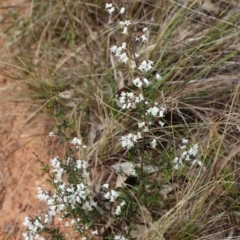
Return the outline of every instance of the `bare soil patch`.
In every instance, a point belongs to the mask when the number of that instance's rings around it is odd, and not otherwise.
[[[6,65],[0,62],[0,67],[1,71],[0,76],[0,220],[0,239],[21,239],[22,230],[22,223],[25,216],[39,214],[43,210],[43,206],[36,196],[37,192],[36,186],[40,186],[44,187],[45,176],[39,170],[40,166],[32,152],[36,152],[43,161],[48,161],[54,151],[54,143],[49,141],[47,137],[48,131],[52,126],[52,122],[42,113],[36,113],[36,106],[30,99],[21,97],[29,93],[28,88],[21,83],[13,79],[16,73],[15,69],[6,69]],[[0,13],[2,15],[11,8],[23,3],[23,0],[5,0]],[[4,45],[4,37],[3,33],[0,37],[0,52],[2,56]],[[3,32],[4,25],[0,25],[0,32]]]

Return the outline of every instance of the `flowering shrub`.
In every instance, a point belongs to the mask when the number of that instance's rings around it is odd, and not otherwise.
[[[148,193],[145,188],[147,183],[151,186],[152,182],[148,180],[150,171],[144,159],[151,159],[150,154],[146,158],[145,148],[156,149],[158,145],[159,139],[154,135],[153,131],[156,125],[160,128],[164,127],[165,123],[164,117],[167,112],[167,107],[163,99],[162,103],[157,102],[149,97],[147,93],[148,88],[162,79],[160,73],[149,74],[154,68],[154,61],[142,57],[134,51],[132,46],[136,44],[145,44],[148,40],[146,34],[148,30],[147,27],[143,27],[141,34],[133,39],[130,29],[132,25],[131,20],[127,19],[119,22],[122,33],[126,39],[119,46],[115,45],[110,48],[110,52],[122,63],[131,68],[135,75],[132,80],[132,84],[138,89],[135,91],[121,91],[118,100],[121,107],[121,111],[133,111],[137,113],[136,124],[137,128],[121,137],[120,142],[121,147],[129,152],[137,153],[140,160],[140,167],[132,161],[128,168],[130,168],[128,175],[137,179],[137,183],[131,191],[139,197],[134,197],[130,194],[129,187],[133,187],[122,182],[121,187],[117,189],[110,188],[108,183],[103,183],[99,192],[96,192],[90,174],[89,164],[84,157],[88,147],[84,145],[82,139],[74,137],[72,140],[66,137],[63,130],[70,125],[65,119],[58,127],[58,133],[49,132],[49,137],[59,137],[63,142],[67,143],[67,155],[63,158],[56,157],[50,160],[50,165],[43,163],[36,154],[38,160],[42,165],[44,170],[48,175],[48,182],[53,186],[53,192],[48,192],[38,186],[38,199],[46,204],[47,208],[46,214],[33,218],[29,216],[26,217],[23,224],[27,228],[27,232],[23,234],[24,239],[46,239],[50,236],[55,239],[64,239],[58,228],[51,227],[58,216],[59,221],[65,221],[65,225],[71,227],[84,239],[94,239],[105,236],[109,239],[119,240],[134,239],[132,230],[136,228],[135,223],[140,205],[145,203],[140,199],[140,194]],[[191,161],[192,165],[197,164],[201,166],[203,164],[196,158],[198,151],[198,145],[186,146],[187,140],[183,139],[181,148],[184,150],[180,157],[175,157],[172,163],[172,168],[179,169],[183,166],[185,162]],[[125,8],[108,2],[105,7],[111,17],[117,9],[121,15],[125,13]],[[152,196],[158,196],[159,189],[151,191]]]

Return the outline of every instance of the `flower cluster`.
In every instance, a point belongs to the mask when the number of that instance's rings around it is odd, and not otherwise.
[[[133,84],[139,88],[143,88],[141,87],[145,84],[147,87],[150,83],[149,80],[146,78],[142,77],[138,77],[133,80]]]
[[[111,15],[115,10],[115,8],[112,3],[106,3],[105,8],[109,13]],[[122,14],[125,12],[125,8],[123,7],[121,7],[119,13]]]
[[[148,60],[138,61],[139,54],[133,52],[133,48],[129,44],[131,41],[131,36],[127,41],[123,41],[120,46],[115,45],[110,48],[111,53],[113,53],[121,62],[125,63],[129,63],[131,68],[138,70],[139,75],[131,81],[139,89],[139,93],[133,92],[121,92],[119,99],[123,109],[134,109],[138,107],[147,110],[143,114],[144,121],[139,122],[138,126],[141,130],[136,133],[130,133],[126,135],[121,137],[121,145],[123,148],[130,149],[135,145],[145,132],[149,132],[149,126],[151,126],[151,122],[146,123],[147,114],[152,116],[150,117],[156,117],[163,118],[166,107],[162,106],[158,106],[155,102],[154,107],[147,108],[149,102],[145,99],[144,95],[145,88],[151,84],[151,82],[144,74],[152,70],[154,66],[154,61]],[[128,37],[128,29],[131,24],[131,20],[126,20],[124,21],[120,21],[120,26],[124,28],[122,33]],[[138,35],[135,40],[138,41],[146,42],[148,38],[144,35],[147,31],[147,27],[142,28],[142,34]],[[156,148],[157,141],[155,139],[150,142],[151,148]],[[155,79],[157,80],[161,80],[161,76],[157,72]],[[113,6],[111,4],[107,4],[105,9],[109,9]],[[160,126],[164,125],[163,121],[159,121]]]
[[[64,218],[65,215],[69,213],[70,208],[72,210],[78,209],[81,213],[82,210],[86,214],[91,211],[95,210],[97,203],[93,200],[91,187],[92,187],[88,170],[88,165],[86,161],[78,159],[70,158],[67,159],[65,164],[58,158],[60,157],[56,157],[50,160],[50,165],[52,169],[49,172],[52,182],[55,186],[55,190],[52,194],[43,190],[42,188],[38,187],[38,194],[37,196],[39,200],[44,201],[48,208],[48,211],[43,221],[40,222],[40,216],[34,220],[26,217],[24,224],[27,228],[28,232],[23,234],[24,240],[31,239],[38,239],[39,233],[48,222],[49,217],[60,215],[60,218]],[[80,221],[82,219],[72,219],[71,223],[78,226],[82,226],[82,229],[86,229],[85,223]],[[82,146],[82,142],[78,138],[74,138],[71,142],[73,145]],[[71,169],[71,174],[77,177],[78,175],[78,181],[67,178],[69,175],[68,169]],[[93,233],[96,235],[96,232]]]
[[[109,190],[111,191],[108,191],[103,195],[105,199],[111,200],[109,201],[111,202],[115,202],[119,196],[119,193],[118,192],[114,190]],[[124,201],[122,201],[117,207],[115,211],[115,215],[120,215],[122,210],[122,207],[126,205],[126,202]],[[107,184],[103,184],[102,187],[103,187],[105,191],[109,189],[109,184],[105,183]]]
[[[142,138],[141,133],[139,132],[136,133],[138,134],[130,133],[126,135],[121,137],[121,145],[122,147],[127,149],[131,149],[138,140]]]
[[[150,60],[146,60],[142,61],[138,69],[142,72],[148,72],[153,68],[154,62]]]
[[[123,92],[125,91],[121,92],[121,96],[120,96],[119,100],[122,105],[122,109],[125,109],[136,108],[136,104],[141,102],[144,101],[144,98],[142,94],[140,93],[139,95],[135,94],[132,92]]]
[[[30,240],[35,239],[44,240],[44,238],[42,237],[40,237],[39,233],[44,227],[43,223],[41,221],[41,217],[39,217],[35,219],[33,219],[27,216],[24,221],[23,224],[28,230],[28,232],[27,233],[23,233],[23,238],[26,240]],[[46,219],[45,221],[44,219],[44,223],[47,223]]]
[[[188,162],[192,165],[196,165],[201,166],[203,165],[201,161],[196,159],[196,157],[198,153],[198,144],[193,144],[187,151],[187,146],[188,140],[184,138],[183,140],[182,138],[182,144],[180,147],[183,151],[180,157],[176,157],[173,159],[174,167],[177,170],[183,166],[184,166],[184,164]]]
[[[74,137],[71,142],[73,145],[76,145],[76,149],[80,149],[82,147],[83,148],[87,148],[85,147],[87,146],[82,144],[82,140],[78,139],[79,138]]]
[[[122,207],[126,205],[126,203],[127,202],[123,201],[119,204],[121,205],[118,205],[115,211],[115,215],[120,215],[122,211]]]
[[[153,104],[156,105],[152,107],[147,110],[147,114],[152,115],[150,116],[156,117],[158,114],[159,119],[160,118],[164,117],[164,114],[166,110],[166,107],[164,106],[157,106],[157,103]]]
[[[130,149],[138,142],[138,140],[142,138],[142,134],[149,132],[149,128],[152,124],[152,121],[147,121],[149,122],[143,121],[139,122],[138,123],[138,128],[141,130],[136,133],[138,134],[130,133],[121,137],[121,145],[123,148]],[[166,107],[155,103],[153,107],[148,108],[146,111],[146,116],[149,116],[150,118],[155,117],[159,118],[163,118],[166,110]],[[131,103],[128,99],[129,104],[128,106],[126,102],[125,101],[126,98],[124,94],[124,100],[121,99],[122,103],[123,101],[125,105],[126,106],[122,107],[123,109],[128,108],[130,108],[131,104]],[[154,139],[150,142],[150,146],[153,148],[156,148],[157,143],[156,139]],[[164,125],[164,121],[163,123],[160,119],[158,122],[161,127],[165,126]],[[134,107],[136,107],[135,103],[133,103]],[[148,105],[147,101],[146,103],[145,101],[146,106]],[[134,96],[132,93],[131,96]]]
[[[119,196],[119,193],[118,192],[114,190],[109,190],[111,191],[107,191],[104,195],[104,198],[110,200],[110,202],[114,202]],[[109,185],[107,184],[103,184],[103,187],[106,191],[109,187]]]
[[[80,170],[82,178],[80,183],[66,183],[62,177],[64,173],[66,173],[61,163],[58,158],[55,158],[50,161],[53,168],[52,172],[56,174],[53,182],[57,183],[57,191],[51,196],[49,195],[40,188],[38,188],[39,193],[38,196],[39,199],[45,201],[49,208],[49,214],[53,216],[61,212],[65,209],[67,205],[71,205],[71,209],[75,209],[78,205],[82,204],[81,208],[85,210],[91,211],[95,206],[96,208],[96,204],[91,198],[91,191],[88,187],[92,185],[89,181],[89,174],[87,171],[87,162],[82,160],[76,160],[74,167],[76,172]]]

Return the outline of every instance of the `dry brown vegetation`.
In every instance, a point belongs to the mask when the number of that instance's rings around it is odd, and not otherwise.
[[[199,144],[201,152],[200,156],[206,167],[205,173],[194,168],[180,173],[172,172],[149,176],[154,181],[159,181],[171,191],[159,191],[159,205],[148,207],[147,214],[150,214],[145,232],[137,234],[139,239],[199,240],[240,239],[240,168],[239,151],[240,122],[239,73],[240,7],[237,0],[226,1],[195,0],[123,1],[134,24],[134,35],[146,25],[150,29],[148,45],[134,46],[141,55],[145,55],[155,62],[154,70],[162,73],[163,81],[148,90],[148,95],[159,102],[163,101],[162,92],[168,110],[165,117],[166,123],[164,128],[154,130],[154,134],[161,138],[160,145],[156,151],[151,151],[151,155],[161,172],[165,162],[171,163],[173,156],[178,154],[180,141],[184,137]],[[11,78],[19,84],[28,86],[29,90],[27,96],[22,93],[22,97],[30,99],[35,105],[37,110],[53,117],[51,101],[58,93],[67,118],[74,128],[67,134],[81,136],[90,147],[87,160],[93,165],[92,176],[95,184],[100,186],[107,178],[114,187],[117,176],[111,174],[111,166],[117,162],[129,159],[126,151],[121,150],[119,142],[121,135],[136,128],[134,121],[135,114],[130,111],[122,115],[118,113],[119,109],[115,103],[116,94],[123,88],[131,88],[131,73],[110,54],[109,47],[123,42],[118,25],[114,23],[108,24],[108,15],[104,9],[105,1],[64,1],[35,1],[5,12],[2,19],[9,23],[5,31],[6,41],[1,64],[5,69],[10,67],[16,69],[17,75]],[[6,96],[0,95],[0,101],[6,101]],[[119,21],[121,17],[115,16],[113,22]],[[136,156],[133,161],[139,160]]]

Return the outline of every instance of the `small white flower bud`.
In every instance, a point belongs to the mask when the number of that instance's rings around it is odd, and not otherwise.
[[[108,4],[107,2],[105,6],[106,9],[111,8],[113,7],[112,3]]]
[[[125,8],[123,7],[121,7],[120,12],[120,14],[123,14],[125,12]]]
[[[115,10],[115,8],[113,7],[109,9],[108,10],[109,14],[112,14]]]
[[[122,49],[126,49],[126,42],[123,42],[122,45]]]
[[[128,30],[126,26],[125,26],[122,33],[124,34],[128,34]]]

